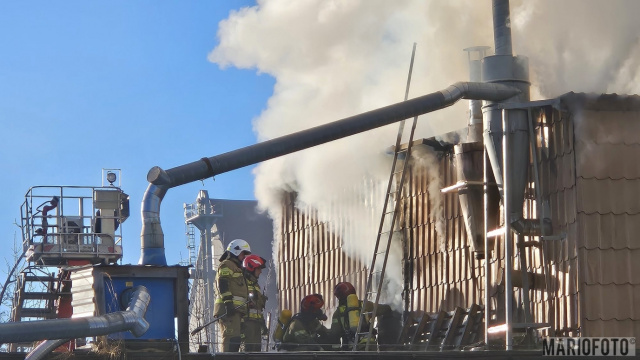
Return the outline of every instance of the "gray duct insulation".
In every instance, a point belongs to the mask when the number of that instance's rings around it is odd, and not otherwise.
[[[143,286],[137,286],[133,292],[129,305],[125,311],[116,312],[94,317],[21,322],[16,322],[0,324],[0,343],[17,343],[43,340],[80,338],[105,335],[129,330],[136,338],[141,336],[149,329],[149,324],[144,318],[150,299],[149,291]]]
[[[140,265],[153,265],[166,266],[166,261],[164,246],[164,236],[160,221],[160,205],[168,189],[257,163],[356,134],[447,107],[462,99],[497,101],[503,101],[519,94],[521,90],[508,85],[468,82],[459,82],[443,90],[382,108],[295,133],[201,160],[166,170],[156,166],[149,171],[147,179],[150,183],[143,197],[141,214],[142,220]]]

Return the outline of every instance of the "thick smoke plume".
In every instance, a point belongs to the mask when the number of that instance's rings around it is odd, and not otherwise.
[[[219,24],[218,36],[219,44],[209,55],[210,60],[220,65],[254,70],[273,76],[276,81],[272,96],[262,114],[253,121],[259,142],[398,102],[403,100],[412,45],[418,43],[409,98],[440,90],[457,81],[467,81],[469,72],[464,47],[493,44],[491,0],[430,1],[424,0],[297,0],[259,0],[256,5],[235,11]],[[640,52],[640,23],[636,18],[640,11],[640,1],[609,0],[511,1],[513,52],[530,57],[533,99],[555,97],[569,91],[634,93],[638,91]],[[256,170],[256,196],[263,207],[279,222],[282,191],[297,191],[301,204],[317,208],[322,220],[331,220],[335,213],[330,208],[343,200],[353,223],[367,223],[372,207],[359,200],[371,196],[361,184],[367,178],[384,184],[389,176],[389,156],[384,153],[395,141],[397,124],[385,127],[262,163]],[[428,137],[463,128],[467,120],[467,104],[461,102],[448,109],[423,116],[416,131],[416,138]],[[377,226],[373,226],[373,234],[348,234],[345,246],[365,261],[371,257],[371,246],[350,244],[370,244],[375,241]],[[393,277],[400,283],[400,265],[395,258]]]

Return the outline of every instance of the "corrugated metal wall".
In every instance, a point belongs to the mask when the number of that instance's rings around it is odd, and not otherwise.
[[[329,225],[318,220],[317,212],[312,209],[299,209],[295,206],[296,194],[287,194],[284,199],[280,238],[278,242],[278,283],[277,281],[280,309],[291,309],[294,313],[299,311],[299,305],[302,298],[309,294],[318,293],[324,296],[326,304],[325,308],[329,314],[336,306],[332,288],[340,281],[351,281],[361,295],[364,291],[367,274],[365,267],[362,263],[355,259],[350,257],[342,251],[342,241],[334,232],[329,229]],[[340,227],[346,224],[333,225]]]
[[[410,171],[404,197],[404,220],[402,224],[405,232],[406,253],[405,260],[413,270],[405,272],[411,276],[407,279],[408,291],[405,295],[407,311],[423,310],[429,312],[454,310],[456,306],[467,307],[474,303],[482,304],[482,285],[479,280],[482,273],[481,262],[475,259],[471,248],[467,242],[467,236],[456,192],[440,194],[441,187],[452,185],[457,181],[451,153],[423,152],[423,156],[430,157],[426,163],[416,161]]]

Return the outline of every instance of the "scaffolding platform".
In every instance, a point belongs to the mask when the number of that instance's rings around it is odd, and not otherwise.
[[[21,207],[21,223],[23,247],[27,261],[40,265],[51,266],[58,266],[82,264],[107,264],[114,263],[122,258],[122,234],[120,226],[129,216],[129,196],[116,186],[89,187],[77,186],[37,186],[29,189],[25,196],[25,200]]]

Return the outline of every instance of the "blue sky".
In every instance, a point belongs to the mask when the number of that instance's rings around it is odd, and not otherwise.
[[[5,175],[0,178],[0,185],[5,195],[0,207],[0,244],[5,255],[16,237],[20,242],[20,230],[12,223],[20,217],[19,209],[28,188],[39,185],[100,185],[102,168],[122,168],[122,189],[130,195],[132,216],[123,225],[124,263],[137,263],[140,253],[140,202],[147,185],[146,174],[154,164],[166,169],[256,143],[256,137],[252,129],[252,119],[260,114],[273,90],[274,79],[251,70],[224,69],[206,59],[217,43],[216,33],[219,21],[229,15],[230,10],[253,5],[253,1],[123,1],[109,2],[65,1],[3,2],[0,6],[0,120],[3,135],[0,143],[0,162]],[[248,167],[209,179],[169,190],[163,202],[161,215],[169,264],[177,264],[186,255],[184,232],[183,203],[192,203],[200,189],[207,189],[212,197],[230,199],[254,199],[252,168]]]

